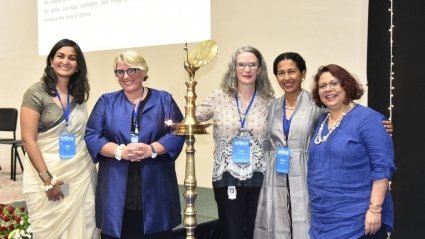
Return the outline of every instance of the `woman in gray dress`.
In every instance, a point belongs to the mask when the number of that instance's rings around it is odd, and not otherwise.
[[[306,74],[306,65],[302,57],[296,53],[289,52],[278,55],[273,64],[273,71],[281,88],[285,92],[284,96],[275,100],[269,109],[268,116],[269,122],[267,132],[272,145],[272,151],[268,160],[258,205],[254,238],[292,238],[301,239],[308,238],[309,216],[307,185],[307,167],[308,149],[311,135],[319,117],[325,111],[317,107],[311,99],[310,94],[300,86]],[[289,159],[284,155],[290,155]]]
[[[288,239],[286,238],[305,239],[310,238],[308,234],[310,220],[309,199],[307,189],[307,172],[308,150],[311,136],[321,114],[325,112],[325,108],[319,108],[313,101],[309,93],[301,85],[306,73],[306,65],[304,60],[298,53],[286,52],[277,56],[273,64],[273,72],[280,86],[285,95],[275,100],[269,108],[267,133],[272,147],[264,175],[263,185],[260,194],[255,225],[254,238],[260,239],[271,238]],[[390,134],[392,131],[392,124],[389,120],[382,123]]]

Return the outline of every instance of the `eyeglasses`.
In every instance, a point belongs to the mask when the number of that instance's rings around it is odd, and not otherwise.
[[[246,68],[247,66],[249,70],[255,70],[257,69],[259,65],[256,63],[237,63],[236,66],[237,69],[242,71],[243,70],[247,69]]]
[[[318,88],[321,90],[325,90],[327,87],[328,86],[332,89],[336,88],[336,87],[340,86],[340,82],[337,80],[333,80],[328,83],[319,84]]]
[[[123,77],[126,72],[128,76],[134,76],[136,74],[137,70],[141,70],[137,68],[129,68],[126,70],[115,70],[114,72],[117,77]]]

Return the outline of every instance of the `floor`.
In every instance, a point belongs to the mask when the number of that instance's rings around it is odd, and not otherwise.
[[[1,162],[2,169],[0,171],[0,203],[6,204],[11,203],[15,203],[22,204],[24,200],[22,192],[22,173],[19,166],[17,172],[17,176],[16,181],[10,180],[10,163]],[[197,220],[197,224],[199,224],[215,220],[218,218],[216,204],[214,198],[214,194],[212,189],[210,188],[197,187],[195,190],[197,193],[197,197],[195,201],[195,207]],[[182,214],[182,221],[184,218],[184,210],[186,207],[186,203],[183,195],[186,190],[184,186],[180,184],[179,189],[181,195],[180,199]],[[182,228],[184,225],[180,225],[176,228]]]

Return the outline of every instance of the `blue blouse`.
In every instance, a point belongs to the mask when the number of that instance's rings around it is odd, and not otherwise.
[[[379,113],[361,105],[356,105],[344,118],[340,124],[325,142],[318,144],[314,143],[318,130],[326,115],[322,116],[310,143],[308,169],[308,188],[310,197],[311,215],[311,226],[309,232],[312,239],[319,238],[333,239],[342,238],[346,239],[353,238],[357,239],[363,235],[365,218],[369,205],[373,181],[386,178],[391,180],[395,169],[393,144],[392,139],[383,126],[382,121],[386,119]],[[386,224],[392,230],[394,218],[391,194],[388,190],[383,204],[382,219],[382,224]],[[326,135],[328,131],[327,122],[324,123],[322,135]]]
[[[158,155],[156,159],[149,158],[141,161],[142,191],[144,230],[146,234],[150,234],[161,231],[170,230],[181,223],[181,214],[177,181],[175,169],[175,162],[182,149],[185,137],[174,135],[166,125],[165,121],[170,119],[174,122],[181,122],[183,116],[177,105],[169,93],[153,89],[149,89],[150,96],[143,109],[139,124],[140,126],[139,141],[148,144],[158,142],[168,150],[166,154]],[[134,106],[127,98],[122,90],[102,95],[97,102],[88,120],[85,138],[86,144],[94,162],[99,164],[96,192],[96,224],[105,234],[116,237],[120,237],[124,209],[128,175],[129,161],[105,157],[100,154],[101,149],[107,142],[114,142],[118,144],[130,144],[131,122]]]

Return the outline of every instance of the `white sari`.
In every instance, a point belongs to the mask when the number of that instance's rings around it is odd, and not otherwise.
[[[77,104],[70,114],[68,132],[74,133],[76,138],[76,155],[71,159],[61,160],[59,157],[59,133],[65,126],[65,121],[46,132],[42,132],[38,134],[37,142],[48,169],[54,175],[61,181],[70,185],[69,195],[59,201],[49,201],[44,191],[40,186],[42,182],[37,172],[31,163],[28,157],[26,157],[23,178],[23,191],[30,218],[34,239],[73,239],[77,238],[86,239],[100,238],[100,234],[95,224],[95,205],[94,194],[97,171],[86,148],[84,137],[85,128],[88,115],[85,103],[81,105]]]

